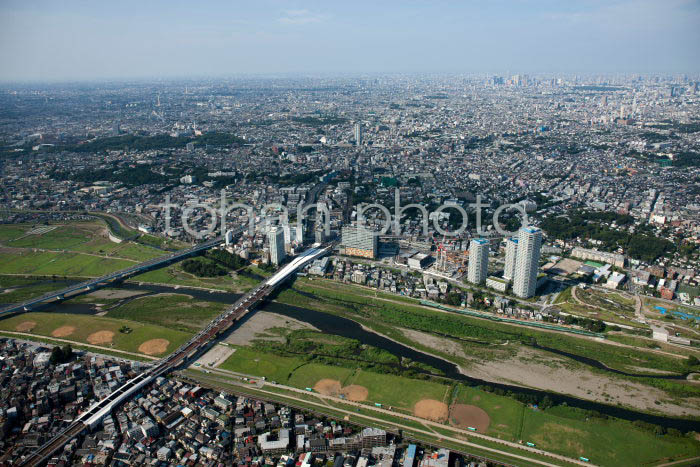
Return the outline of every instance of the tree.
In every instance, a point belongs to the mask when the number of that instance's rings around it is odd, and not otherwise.
[[[74,353],[72,348],[70,344],[66,344],[63,348],[57,346],[53,348],[51,354],[49,362],[54,365],[67,362],[73,357]]]
[[[545,409],[552,407],[554,404],[552,400],[549,396],[550,395],[545,395],[541,401],[540,404],[540,408]]]

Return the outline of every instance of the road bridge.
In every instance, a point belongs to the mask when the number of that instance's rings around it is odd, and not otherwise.
[[[63,289],[49,292],[41,296],[30,299],[23,302],[6,306],[0,309],[0,317],[30,311],[34,308],[53,301],[62,301],[69,294],[95,290],[106,286],[113,282],[125,279],[183,259],[219,245],[223,242],[223,237],[219,236],[195,246],[152,259],[124,269],[69,286]]]
[[[99,425],[107,414],[158,377],[164,375],[195,357],[214,343],[217,338],[248,313],[290,276],[310,262],[330,252],[333,245],[311,248],[303,252],[276,273],[240,298],[182,346],[118,388],[108,396],[92,405],[58,434],[17,465],[31,467],[40,466],[67,443],[85,429],[91,429]]]

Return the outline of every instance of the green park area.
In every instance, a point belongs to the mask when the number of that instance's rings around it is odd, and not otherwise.
[[[612,466],[625,465],[652,465],[700,455],[700,443],[690,435],[683,435],[677,432],[663,434],[656,432],[654,428],[616,419],[603,419],[595,417],[581,410],[558,406],[545,410],[524,409],[521,436],[523,440],[534,443],[540,448],[575,458],[582,456],[590,459],[595,464]]]
[[[260,377],[265,376],[268,380],[302,389],[311,388],[322,393],[332,391],[333,383],[337,382],[336,390],[341,394],[343,388],[352,387],[367,394],[356,400],[384,404],[411,413],[415,404],[424,399],[446,402],[451,387],[446,381],[442,382],[409,379],[394,375],[374,372],[355,367],[320,364],[301,357],[284,357],[271,353],[260,352],[248,347],[237,347],[236,352],[223,363],[220,368],[238,373]]]
[[[304,364],[304,360],[300,358],[282,357],[276,355],[261,353],[245,347],[238,347],[234,355],[223,363],[220,368],[239,373],[261,377],[264,376],[270,380],[282,383],[287,383],[294,369]]]
[[[123,320],[137,321],[143,323],[155,325],[190,333],[195,333],[226,309],[226,304],[201,301],[195,299],[188,295],[180,294],[159,294],[154,296],[138,297],[108,311],[106,316],[112,318]]]
[[[30,312],[0,320],[0,330],[15,333],[19,333],[60,339],[112,349],[155,356],[162,356],[172,351],[188,340],[191,334],[166,327],[132,321],[97,316],[54,313]]]
[[[290,288],[283,290],[276,301],[349,318],[403,343],[428,351],[459,364],[463,362],[457,357],[422,346],[420,341],[412,340],[395,330],[396,326],[456,340],[465,347],[467,353],[487,359],[501,359],[511,346],[528,346],[535,342],[540,346],[583,357],[593,358],[614,369],[640,372],[647,368],[650,374],[659,370],[682,373],[687,371],[685,359],[649,352],[649,347],[627,348],[588,338],[504,324],[462,315],[442,312],[421,305],[416,301],[409,303],[405,297],[399,297],[400,301],[391,295],[373,292],[361,287],[324,280],[297,279]],[[572,360],[571,365],[578,363]]]
[[[464,429],[468,426],[479,426],[484,434],[507,441],[533,443],[541,449],[575,458],[585,456],[598,465],[649,465],[700,456],[700,444],[691,434],[687,435],[671,430],[664,432],[651,425],[629,422],[578,409],[562,406],[535,409],[531,406],[478,387],[422,380],[374,372],[359,368],[351,368],[315,363],[305,363],[303,359],[283,357],[273,354],[259,352],[248,347],[236,347],[236,352],[218,368],[260,378],[265,376],[267,380],[301,389],[312,388],[314,392],[329,395],[347,394],[346,388],[363,388],[367,397],[359,401],[371,408],[376,402],[401,414],[412,415],[418,409],[420,401],[431,401],[432,414],[443,416],[434,418],[448,425]],[[397,421],[396,417],[370,412],[371,416]],[[328,393],[333,381],[337,381],[336,392]],[[277,387],[276,392],[284,393],[283,388]],[[448,435],[450,430],[437,430]]]
[[[81,221],[51,224],[14,224],[0,225],[0,275],[32,277],[41,283],[46,276],[54,279],[98,277],[168,253],[160,248],[187,246],[178,242],[161,243],[158,237],[143,234],[134,240],[126,240],[119,243],[111,241],[108,236],[108,225],[116,224],[115,220],[107,216],[105,220]],[[243,292],[253,287],[267,273],[251,265],[237,271],[213,277],[199,277],[185,271],[180,262],[132,277],[131,281],[196,287],[238,292]],[[32,285],[24,284],[26,291],[10,296],[0,296],[0,302],[5,303],[22,300],[26,296],[31,296]],[[40,288],[34,289],[43,293],[52,290],[45,282]],[[58,289],[66,284],[57,284]],[[202,257],[201,261],[210,261]]]
[[[569,287],[560,293],[557,297],[555,304],[563,312],[579,317],[595,320],[599,320],[614,324],[621,324],[641,329],[648,329],[645,325],[635,320],[635,299],[615,291],[605,292],[600,290],[588,288]]]

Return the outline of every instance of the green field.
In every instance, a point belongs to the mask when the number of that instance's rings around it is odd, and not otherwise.
[[[52,275],[63,276],[96,277],[134,265],[134,262],[120,259],[105,258],[77,253],[37,252],[30,250],[22,250],[12,253],[4,252],[0,253],[0,274]]]
[[[242,275],[238,275],[234,278],[228,275],[213,277],[197,277],[182,270],[180,263],[150,271],[133,277],[129,281],[136,282],[147,282],[171,285],[179,285],[236,292],[244,292],[254,287],[259,281]]]
[[[369,391],[368,400],[372,402],[379,402],[383,404],[412,411],[415,404],[422,399],[432,399],[447,403],[451,386],[447,384],[441,384],[436,382],[413,379],[393,375],[376,373],[358,369],[354,376],[347,383],[363,386]]]
[[[70,251],[72,248],[87,242],[92,238],[92,233],[90,228],[91,224],[76,223],[69,225],[64,225],[38,226],[38,228],[47,227],[54,228],[51,231],[39,234],[26,234],[32,228],[27,228],[24,235],[14,239],[4,242],[7,246],[25,248],[65,249]]]
[[[657,463],[669,459],[679,459],[700,455],[700,443],[686,436],[657,435],[652,432],[637,427],[628,422],[614,419],[588,418],[584,412],[566,407],[555,407],[545,410],[534,410],[508,397],[500,396],[472,387],[458,385],[456,396],[453,402],[478,406],[488,413],[490,420],[488,435],[510,441],[529,441],[546,450],[575,458],[583,455],[600,465],[644,465]],[[269,380],[299,388],[313,387],[316,382],[325,378],[339,380],[344,387],[354,383],[368,389],[368,403],[378,402],[410,413],[414,404],[422,399],[434,399],[448,403],[451,395],[451,386],[438,383],[320,364],[303,364],[303,360],[260,353],[244,347],[240,347],[220,368],[256,376],[266,376]]]
[[[299,388],[313,387],[320,380],[326,378],[336,380],[340,382],[343,387],[349,384],[348,380],[354,375],[355,371],[352,369],[314,363],[310,363],[302,366],[295,370],[286,384]]]
[[[553,407],[545,410],[535,410],[507,397],[497,395],[474,388],[460,385],[456,402],[478,406],[488,413],[490,420],[488,435],[511,441],[533,442],[542,449],[575,458],[582,456],[590,458],[593,463],[601,465],[649,465],[672,459],[678,459],[700,455],[700,443],[690,437],[666,435],[659,436],[650,431],[636,427],[630,422],[614,419],[593,418],[581,410],[560,406]]]
[[[510,441],[516,441],[520,439],[520,432],[525,409],[525,405],[510,398],[493,394],[476,388],[463,385],[457,385],[457,395],[454,400],[454,403],[473,405],[479,407],[489,414],[490,421],[488,430],[486,434],[491,436]]]
[[[30,230],[47,226],[26,224],[12,225],[0,225],[0,244],[16,249],[0,252],[0,274],[20,274],[42,276],[75,277],[96,277],[131,266],[139,262],[165,255],[167,252],[149,245],[173,247],[186,247],[182,242],[160,241],[158,237],[143,235],[136,240],[117,243],[110,241],[106,235],[107,226],[101,221],[83,221],[51,225],[55,229],[42,234],[24,235]],[[131,279],[137,281],[208,288],[238,292],[244,292],[255,286],[260,281],[255,275],[263,277],[269,274],[252,266],[246,268],[253,276],[241,274],[208,278],[200,278],[184,272],[178,263],[144,273]]]
[[[226,308],[226,304],[198,301],[187,295],[171,294],[160,294],[158,295],[134,299],[109,311],[106,316],[111,318],[124,319],[162,326],[186,332],[196,332],[218,315]]]
[[[0,225],[0,242],[9,247],[53,250],[71,252],[85,253],[137,261],[141,261],[164,255],[165,252],[152,247],[130,241],[119,243],[110,241],[106,234],[106,227],[100,220],[91,222],[75,222],[64,224],[51,224],[52,230],[48,232],[39,234],[25,234],[34,227],[28,224],[18,225]],[[36,228],[42,228],[47,226],[39,225]]]
[[[2,224],[0,227],[0,241],[4,244],[9,241],[16,239],[24,235],[30,226],[22,224]]]
[[[54,282],[44,280],[40,281],[35,281],[30,285],[24,285],[13,287],[8,287],[4,292],[0,292],[0,303],[4,303],[8,304],[21,302],[44,294],[51,291],[63,288],[67,285],[65,282]],[[1,277],[9,277],[7,276],[0,276]]]
[[[430,381],[411,379],[393,375],[376,373],[363,370],[312,363],[306,364],[302,358],[284,357],[257,351],[244,347],[238,347],[235,353],[220,366],[221,369],[262,377],[299,388],[313,387],[318,381],[325,378],[339,380],[344,387],[353,384],[363,386],[368,390],[368,401],[377,402],[411,411],[415,403],[422,399],[435,399],[446,403],[450,386]]]
[[[231,371],[260,377],[266,376],[268,380],[275,381],[286,384],[290,376],[294,369],[304,364],[304,360],[297,358],[285,357],[257,352],[245,347],[237,347],[236,352],[224,362],[220,366],[220,368]]]
[[[588,457],[595,464],[612,466],[625,465],[647,465],[677,459],[700,455],[700,442],[686,437],[674,437],[670,435],[659,436],[651,432],[636,427],[627,421],[587,418],[583,413],[564,407],[556,407],[543,411],[526,409],[522,432],[522,440],[535,443],[539,448],[576,458],[580,456]]]
[[[110,348],[138,353],[143,353],[138,349],[143,343],[152,339],[166,339],[169,343],[164,355],[174,350],[189,339],[191,334],[165,327],[124,320],[120,320],[104,317],[70,314],[30,312],[0,320],[0,330],[29,332],[36,335],[60,338],[83,343],[93,343],[89,341],[94,339],[94,333],[105,331],[112,333],[111,343],[95,344]],[[126,325],[131,328],[132,332],[126,333],[120,332],[121,328]],[[65,332],[58,335],[52,335],[58,328],[64,328]],[[28,325],[28,323],[34,323],[33,327]]]

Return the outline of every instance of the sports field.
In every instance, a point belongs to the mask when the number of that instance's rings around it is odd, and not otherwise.
[[[252,350],[246,347],[238,347],[237,351],[222,364],[220,368],[236,372],[262,377],[299,388],[313,388],[323,380],[322,386],[329,392],[358,394],[365,389],[367,394],[362,400],[394,407],[412,414],[417,403],[423,400],[436,401],[442,405],[448,402],[451,386],[447,384],[408,378],[388,374],[376,373],[364,370],[313,363],[307,363],[301,358],[282,357],[272,354]]]
[[[615,466],[620,465],[653,465],[681,458],[700,455],[700,443],[688,437],[676,437],[669,435],[659,436],[652,432],[638,428],[625,421],[590,418],[580,412],[564,407],[555,407],[544,411],[537,411],[527,407],[523,422],[522,439],[531,442],[544,449],[576,458],[582,456],[589,458],[594,464]]]
[[[511,441],[517,441],[520,435],[520,431],[525,405],[510,398],[499,396],[485,391],[459,384],[456,388],[450,413],[450,423],[457,426],[464,425],[464,420],[457,416],[458,406],[474,406],[484,411],[489,419],[486,434],[499,438]],[[476,426],[471,423],[466,426]]]
[[[228,359],[220,365],[220,368],[231,371],[259,377],[266,376],[268,380],[286,384],[293,370],[305,363],[302,359],[278,356],[254,351],[245,347],[237,347],[236,352]]]
[[[30,312],[0,320],[0,330],[27,333],[42,336],[52,337],[101,346],[130,352],[145,353],[143,348],[139,349],[143,344],[154,339],[162,339],[168,342],[165,348],[159,347],[160,352],[152,355],[164,355],[174,350],[189,339],[191,334],[165,327],[125,320],[120,320],[104,317],[70,314]],[[123,332],[125,326],[129,328],[127,332]]]
[[[544,449],[573,457],[586,456],[598,465],[650,465],[668,459],[700,455],[700,442],[688,437],[660,436],[624,421],[589,418],[582,412],[565,407],[557,407],[545,410],[535,410],[508,397],[500,396],[472,387],[461,385],[453,386],[396,376],[313,363],[305,364],[301,359],[281,357],[253,351],[245,347],[238,347],[236,351],[220,368],[257,376],[302,389],[313,388],[315,392],[353,400],[345,388],[365,389],[367,395],[358,399],[371,405],[376,402],[399,411],[427,418],[440,413],[443,404],[450,406],[449,417],[445,417],[445,423],[464,428],[471,426],[488,435],[510,441],[529,441]]]
[[[109,311],[106,316],[111,318],[122,319],[157,325],[186,332],[196,332],[207,324],[225,309],[226,304],[200,301],[193,299],[190,295],[172,294],[159,294],[154,296],[148,296],[134,299]]]

